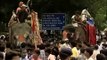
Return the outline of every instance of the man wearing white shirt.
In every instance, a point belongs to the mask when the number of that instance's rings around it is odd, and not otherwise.
[[[94,48],[94,49],[93,53],[91,57],[95,60],[96,60],[96,56],[101,53],[100,52],[98,49],[98,45],[97,44]]]
[[[93,53],[93,49],[91,48],[86,48],[85,51],[85,53],[84,53],[87,59],[85,60],[95,60],[91,57]]]
[[[55,55],[51,54],[48,56],[48,60],[55,60],[56,59]]]

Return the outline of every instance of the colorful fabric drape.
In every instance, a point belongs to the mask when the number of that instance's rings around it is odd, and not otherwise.
[[[32,27],[31,25],[32,29],[33,34],[35,30],[35,24],[36,24],[35,20],[35,16],[36,15],[32,14],[32,23],[31,21]]]
[[[39,24],[38,17],[37,13],[33,11],[31,14],[31,19],[32,17],[31,24],[33,36],[33,41],[31,42],[37,45],[42,43],[42,39],[40,35]]]
[[[96,29],[93,22],[95,21],[89,19],[88,21],[87,19],[88,24],[87,22],[86,28],[88,32],[88,38],[89,42],[91,45],[95,45],[96,43]]]

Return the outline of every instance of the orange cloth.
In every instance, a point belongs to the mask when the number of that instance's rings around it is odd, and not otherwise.
[[[25,40],[24,35],[19,35],[18,38],[19,41],[22,42]]]

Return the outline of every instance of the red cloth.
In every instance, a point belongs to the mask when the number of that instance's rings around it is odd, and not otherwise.
[[[36,15],[32,14],[32,31],[34,34],[35,28],[35,23],[36,25],[35,20],[35,16]]]
[[[34,21],[33,19],[32,28],[33,34],[35,30],[35,19]]]
[[[95,45],[96,43],[96,30],[95,26],[90,26],[92,25],[87,24],[86,28],[88,33],[88,38],[89,42],[91,45]]]

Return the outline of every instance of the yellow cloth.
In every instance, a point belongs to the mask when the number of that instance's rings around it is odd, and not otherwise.
[[[72,56],[70,57],[78,57],[79,54],[77,48],[75,47],[73,48],[72,48],[71,52],[72,50]]]

